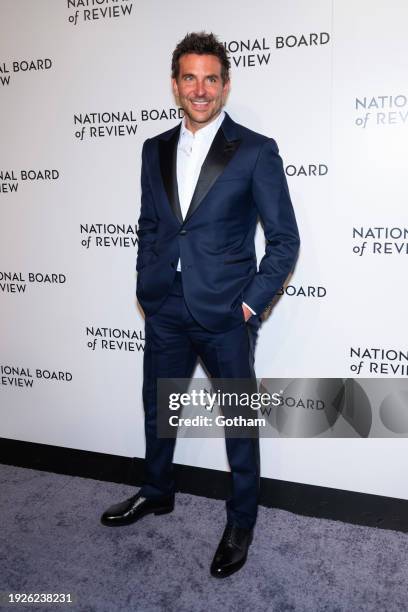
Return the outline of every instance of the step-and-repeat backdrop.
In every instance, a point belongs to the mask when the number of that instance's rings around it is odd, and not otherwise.
[[[302,238],[299,262],[260,333],[256,359],[258,377],[353,378],[403,379],[408,374],[408,350],[406,326],[408,104],[406,27],[408,6],[404,0],[223,0],[208,0],[197,7],[188,0],[19,0],[2,0],[0,11],[0,308],[0,436],[126,456],[144,456],[143,408],[141,398],[144,320],[135,298],[137,234],[140,199],[140,157],[143,140],[174,126],[182,118],[170,89],[170,59],[176,43],[189,31],[212,30],[228,48],[232,64],[232,87],[226,110],[236,121],[276,139],[282,156]],[[262,442],[262,474],[267,477],[408,498],[408,444],[405,424],[386,430],[384,417],[382,434],[372,437],[351,427],[347,437],[332,437],[330,427],[297,438],[286,428]],[[175,462],[227,470],[223,439],[183,439],[178,440]],[[292,406],[292,419],[302,418],[314,404]],[[261,227],[257,233],[257,255],[262,256],[264,242]],[[401,391],[397,397],[401,409],[408,396]],[[373,419],[384,416],[372,402]],[[205,376],[198,365],[195,377]]]

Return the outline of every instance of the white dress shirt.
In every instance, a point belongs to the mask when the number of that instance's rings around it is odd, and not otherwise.
[[[187,129],[184,118],[181,125],[177,151],[177,173],[178,193],[182,215],[184,219],[188,211],[201,169],[203,163],[207,155],[216,134],[225,116],[225,112],[223,110],[211,123],[199,129],[194,133]],[[176,270],[181,271],[181,262],[179,258]],[[248,305],[244,303],[253,314],[256,314]]]
[[[184,220],[187,213],[203,163],[207,155],[216,134],[225,116],[225,112],[221,110],[221,113],[209,124],[199,129],[194,133],[187,129],[185,125],[185,119],[182,120],[177,152],[177,177],[179,198],[182,215]],[[177,269],[180,270],[180,260],[179,260]]]

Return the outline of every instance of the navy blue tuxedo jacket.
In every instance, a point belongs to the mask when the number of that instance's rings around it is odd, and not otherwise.
[[[180,124],[174,128],[146,141],[143,146],[141,184],[142,189],[141,210],[138,224],[137,287],[136,294],[146,316],[153,315],[165,300],[173,282],[179,256],[181,260],[184,297],[191,314],[202,326],[211,331],[225,331],[243,323],[242,301],[246,302],[259,316],[284,283],[295,262],[299,246],[299,235],[281,158],[274,140],[254,132],[236,123],[226,114],[206,157],[187,214],[183,220],[178,195],[176,164]],[[262,223],[266,242],[265,253],[257,269],[254,237],[258,215]]]

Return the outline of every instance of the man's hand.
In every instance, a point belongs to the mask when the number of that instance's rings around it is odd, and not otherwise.
[[[252,315],[252,313],[243,303],[242,305],[243,312],[244,314],[245,322],[247,322]]]

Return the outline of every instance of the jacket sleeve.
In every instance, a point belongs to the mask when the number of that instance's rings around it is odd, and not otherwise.
[[[138,223],[137,235],[138,241],[138,250],[136,264],[136,270],[138,271],[146,265],[154,252],[152,249],[156,239],[157,226],[158,220],[154,203],[149,175],[147,153],[147,145],[150,140],[146,140],[143,145],[142,152],[141,185],[141,208]]]
[[[250,305],[258,313],[264,311],[283,284],[294,266],[298,253],[300,242],[296,220],[290,197],[282,161],[276,143],[272,138],[265,142],[260,151],[254,170],[252,180],[252,195],[262,223],[266,242],[265,253],[260,262],[258,271],[244,291],[243,300]]]

